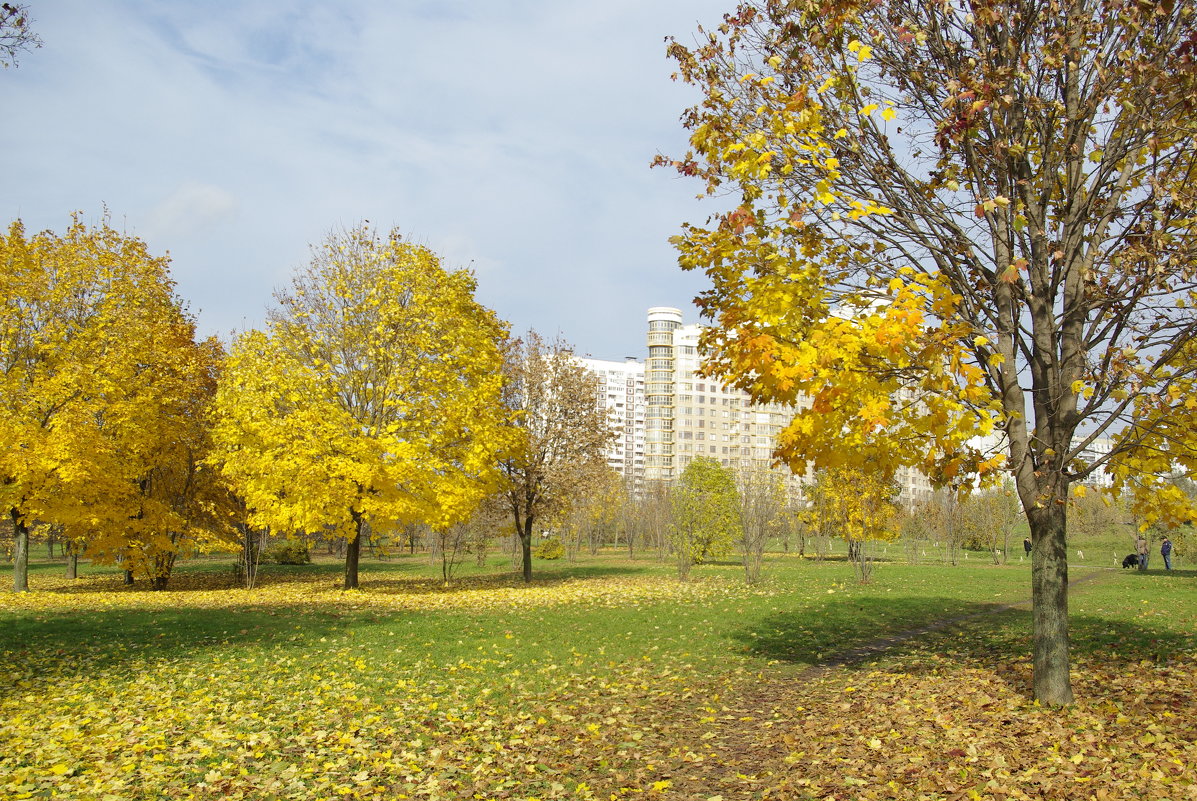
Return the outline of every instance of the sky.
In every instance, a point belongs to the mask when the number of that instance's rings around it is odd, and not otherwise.
[[[535,328],[597,358],[643,357],[648,306],[677,306],[696,321],[692,302],[706,278],[679,270],[669,239],[685,221],[701,222],[720,208],[719,201],[695,199],[701,184],[649,166],[655,154],[683,155],[687,139],[678,117],[699,98],[696,89],[672,81],[665,36],[691,43],[699,25],[715,26],[734,0],[512,0],[215,1],[24,0],[44,47],[20,56],[18,67],[0,71],[0,219],[22,219],[28,232],[65,229],[74,210],[94,224],[107,210],[115,227],[145,239],[153,253],[170,253],[174,280],[205,336],[260,326],[277,290],[309,257],[309,247],[336,228],[367,221],[434,250],[449,268],[470,268],[478,276],[478,298],[519,331]]]

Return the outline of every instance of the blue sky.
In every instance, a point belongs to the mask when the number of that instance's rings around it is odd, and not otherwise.
[[[647,165],[658,151],[679,155],[686,146],[678,115],[698,98],[694,90],[671,81],[664,36],[690,41],[699,24],[714,25],[733,0],[609,0],[581,3],[517,0],[505,2],[95,2],[91,0],[26,0],[44,48],[21,56],[19,68],[0,71],[2,182],[0,218],[22,218],[29,230],[63,229],[74,209],[95,222],[106,204],[116,226],[143,237],[155,252],[170,251],[178,289],[208,334],[259,325],[276,289],[330,228],[366,219],[434,249],[451,267],[470,266],[479,278],[479,297],[515,327],[562,335],[581,351],[604,359],[643,354],[646,307],[689,304],[705,279],[680,272],[668,240],[685,220],[702,221],[719,203],[694,199],[701,186]]]

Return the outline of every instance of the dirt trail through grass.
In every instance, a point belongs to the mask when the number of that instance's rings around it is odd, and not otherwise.
[[[672,765],[672,798],[725,800],[779,798],[874,798],[864,787],[882,788],[879,797],[908,797],[892,785],[891,766],[882,767],[879,752],[875,776],[847,779],[849,795],[825,794],[828,787],[814,793],[817,782],[793,783],[794,764],[810,760],[827,730],[868,729],[868,721],[854,720],[854,715],[868,715],[867,691],[851,685],[868,683],[873,674],[858,668],[930,635],[967,628],[969,624],[1030,605],[1030,597],[1018,601],[994,605],[978,612],[935,620],[918,627],[885,636],[831,655],[799,672],[778,667],[762,671],[710,703],[696,728],[690,720],[689,748],[683,746],[661,762]],[[832,746],[826,762],[826,771],[851,773],[861,766],[849,765],[852,754]],[[1094,570],[1068,583],[1070,588],[1111,578],[1115,570]],[[1013,703],[1024,703],[1030,681],[1023,687],[1004,687]],[[945,798],[964,785],[947,778],[943,789]],[[879,739],[869,738],[865,747],[883,748]],[[825,731],[813,734],[812,719]],[[995,798],[1028,797],[1015,792]],[[888,700],[903,696],[900,687]],[[1010,674],[1010,665],[996,666]],[[927,670],[924,678],[939,671]]]
[[[818,676],[830,669],[857,665],[905,643],[923,636],[1018,608],[1029,607],[1033,601],[1030,597],[1018,601],[992,606],[977,612],[936,620],[919,627],[883,637],[833,655],[808,668],[797,680],[802,683]],[[1107,579],[1117,572],[1113,569],[1091,570],[1083,576],[1069,581],[1070,590],[1083,584],[1099,579]]]

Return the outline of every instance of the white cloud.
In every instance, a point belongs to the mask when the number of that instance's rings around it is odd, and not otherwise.
[[[715,23],[732,0],[614,0],[589,6],[540,0],[393,2],[387,0],[165,3],[142,0],[57,0],[34,9],[44,47],[2,76],[6,108],[21,109],[0,127],[0,152],[9,153],[0,217],[23,216],[30,228],[62,228],[74,208],[94,217],[102,204],[159,252],[170,250],[180,293],[192,300],[207,332],[257,324],[273,292],[330,227],[367,218],[437,250],[450,266],[473,266],[480,280],[479,294],[517,329],[559,330],[582,351],[618,357],[642,350],[645,307],[688,304],[702,281],[678,270],[667,240],[684,220],[702,220],[711,210],[692,201],[699,187],[647,166],[657,150],[673,153],[686,149],[678,116],[695,94],[671,82],[662,37],[688,38],[698,20]]]
[[[147,215],[144,230],[147,237],[159,240],[187,237],[202,233],[219,224],[235,217],[238,209],[237,199],[232,193],[213,185],[188,182],[180,186],[168,197],[151,209]]]

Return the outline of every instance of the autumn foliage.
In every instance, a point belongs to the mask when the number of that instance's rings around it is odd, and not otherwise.
[[[691,152],[662,162],[700,180],[707,195],[733,199],[705,225],[687,225],[675,241],[682,267],[704,271],[713,284],[699,302],[716,321],[707,338],[710,373],[733,382],[761,401],[791,403],[802,393],[812,400],[780,435],[778,454],[796,469],[867,465],[888,475],[910,466],[949,486],[1008,472],[1032,530],[1036,610],[1036,698],[1054,705],[1071,701],[1068,679],[1066,511],[1069,485],[1111,465],[1123,484],[1138,483],[1173,522],[1193,513],[1161,477],[1170,466],[1191,464],[1197,288],[1194,95],[1197,22],[1192,4],[1007,0],[983,3],[835,0],[762,0],[740,3],[717,30],[701,31],[693,46],[670,42],[679,78],[700,88],[703,99],[682,118],[690,134]],[[1110,454],[1088,459],[1086,447],[1103,434],[1117,439]],[[988,453],[974,438],[998,432],[1006,453]]]
[[[96,561],[124,560],[126,569],[164,586],[177,555],[223,544],[230,533],[226,496],[216,477],[200,465],[206,455],[211,400],[223,353],[215,341],[196,342],[194,325],[174,295],[165,259],[150,255],[141,240],[118,233],[105,222],[89,228],[77,218],[63,235],[45,231],[28,238],[18,222],[0,240],[0,326],[3,397],[0,404],[0,499],[15,527],[17,557],[15,589],[24,590],[29,526],[38,521],[59,526],[68,540]]]
[[[356,588],[363,526],[422,521],[440,529],[465,521],[497,484],[497,459],[514,441],[507,412],[500,403],[502,322],[473,299],[474,279],[468,272],[447,272],[429,250],[404,242],[395,230],[382,235],[364,225],[329,235],[280,298],[266,330],[245,332],[233,344],[217,399],[216,462],[247,506],[251,525],[299,537],[329,532],[347,541],[345,588]]]

